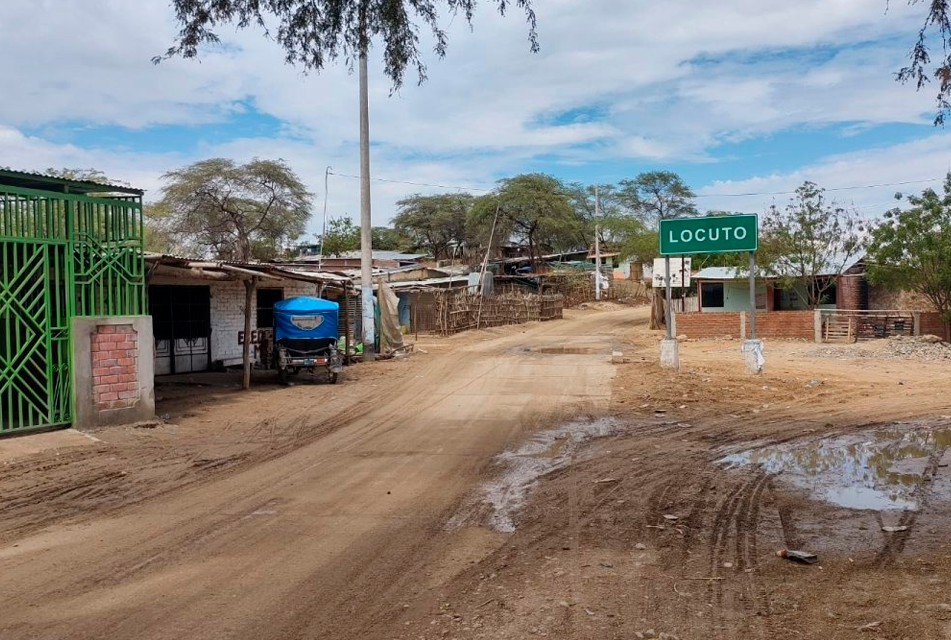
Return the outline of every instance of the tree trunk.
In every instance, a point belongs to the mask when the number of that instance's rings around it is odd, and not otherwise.
[[[256,286],[256,278],[252,278],[244,281],[245,289],[244,341],[242,347],[243,371],[243,388],[246,390],[250,388],[251,368],[250,354],[251,338],[251,322],[254,297]]]
[[[658,330],[664,327],[666,319],[664,304],[664,296],[660,295],[660,291],[656,286],[651,289],[652,295],[652,306],[650,324],[650,330]]]

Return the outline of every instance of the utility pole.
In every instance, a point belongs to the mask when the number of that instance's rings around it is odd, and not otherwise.
[[[360,181],[361,203],[361,295],[363,358],[365,362],[375,360],[375,317],[372,272],[372,231],[371,208],[369,142],[369,127],[367,54],[365,50],[359,58],[360,126]]]
[[[333,168],[327,165],[325,172],[325,186],[323,212],[323,216],[322,229],[320,238],[318,262],[318,270],[321,270],[323,258],[325,237],[327,229],[327,209],[329,194],[329,176]]]
[[[598,186],[595,185],[595,255],[596,262],[595,279],[595,297],[597,301],[601,300],[602,287],[601,280],[601,259],[599,235],[599,221],[600,217],[599,194]]]

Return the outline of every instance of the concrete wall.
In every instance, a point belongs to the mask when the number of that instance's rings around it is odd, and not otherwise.
[[[229,281],[221,282],[202,280],[189,280],[178,278],[156,277],[149,283],[157,285],[181,285],[210,286],[211,362],[221,361],[225,366],[238,365],[242,363],[242,349],[238,339],[238,333],[244,330],[244,313],[245,287],[242,281]],[[284,298],[316,294],[316,284],[292,280],[265,280],[258,288],[282,288]],[[256,313],[252,312],[252,330],[257,330]]]
[[[72,319],[72,356],[71,369],[74,397],[74,427],[83,428],[139,422],[153,419],[155,413],[154,382],[154,345],[151,316],[128,316],[124,317],[78,317]]]

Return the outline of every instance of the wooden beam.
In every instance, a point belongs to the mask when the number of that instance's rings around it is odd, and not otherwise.
[[[174,267],[160,264],[156,267],[153,276],[165,276],[174,278],[207,280],[214,281],[233,281],[242,279],[225,273],[214,271],[207,271],[201,268],[186,268]]]

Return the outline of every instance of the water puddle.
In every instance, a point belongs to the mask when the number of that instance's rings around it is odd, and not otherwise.
[[[561,355],[579,355],[602,354],[608,353],[606,349],[602,347],[570,347],[560,346],[558,347],[539,347],[531,350],[537,353]]]
[[[523,508],[528,497],[542,476],[568,465],[581,444],[594,438],[610,435],[618,430],[618,422],[612,418],[574,420],[558,427],[537,433],[517,449],[499,454],[495,460],[500,470],[497,478],[481,486],[474,497],[448,523],[449,527],[486,525],[502,532],[515,531],[517,513]]]
[[[883,511],[892,510],[917,510],[926,485],[933,491],[948,492],[949,485],[943,476],[948,474],[947,461],[951,456],[951,427],[945,424],[936,427],[917,425],[898,425],[808,442],[794,442],[752,450],[723,457],[719,462],[733,466],[755,465],[795,486],[808,491],[815,497],[846,508]]]

